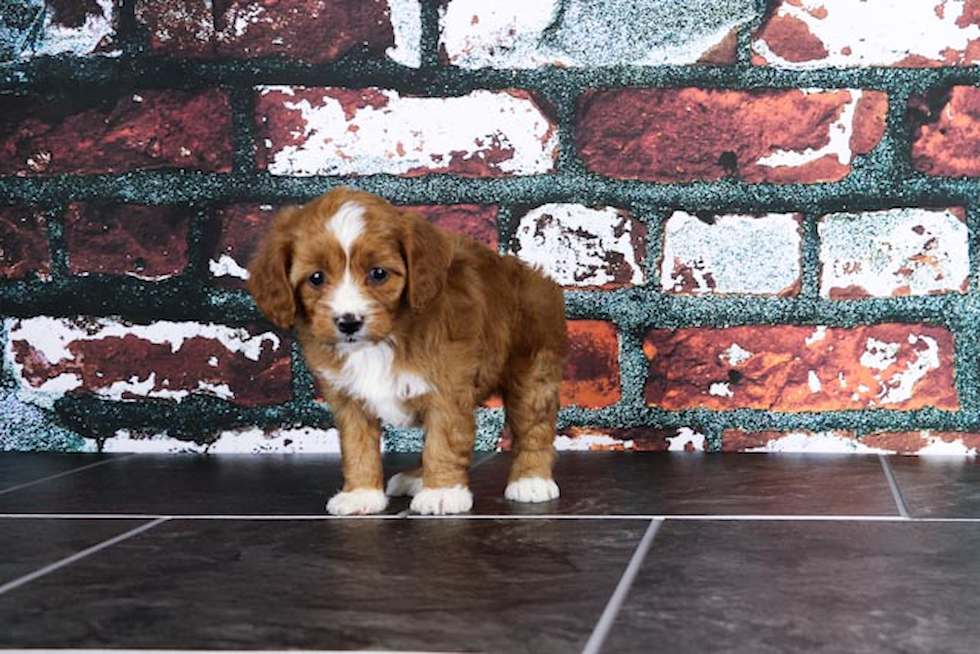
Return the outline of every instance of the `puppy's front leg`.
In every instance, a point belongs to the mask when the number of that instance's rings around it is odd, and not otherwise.
[[[414,512],[425,515],[440,515],[468,512],[472,507],[472,494],[468,488],[468,471],[472,458],[476,425],[471,405],[459,406],[450,400],[436,400],[425,414],[425,441],[423,455],[422,489],[415,495],[411,503],[411,508]]]
[[[370,418],[356,402],[333,397],[331,405],[340,434],[344,483],[342,491],[333,496],[327,504],[327,511],[334,515],[362,515],[383,512],[387,506],[387,498],[383,490],[383,474],[380,447],[381,428],[378,420]]]

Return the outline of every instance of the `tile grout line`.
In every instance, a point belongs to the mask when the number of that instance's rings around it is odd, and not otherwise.
[[[475,463],[470,466],[469,471],[471,472],[491,460],[498,458],[503,452],[499,451],[495,451],[490,453],[486,456],[481,458]]]
[[[0,648],[0,654],[153,654],[350,654],[351,650],[327,649],[302,649],[298,650],[274,649],[251,649],[247,650],[233,649],[137,649],[133,648],[119,649],[110,649],[83,647],[65,647],[67,648],[19,649]],[[389,650],[375,650],[356,650],[364,654],[463,654],[463,652],[426,650],[414,650],[403,652],[393,652]]]
[[[631,558],[628,565],[593,630],[581,654],[598,654],[607,638],[612,630],[614,622],[621,609],[657,534],[664,523],[662,519],[652,520]]]
[[[106,540],[18,578],[0,586],[0,596],[33,581],[74,563],[91,555],[134,537],[170,520],[170,517],[160,517],[110,539]]]
[[[980,524],[980,518],[932,517],[917,518],[892,515],[737,514],[544,514],[522,515],[491,514],[481,515],[454,514],[448,515],[422,515],[410,514],[406,519],[420,521],[454,520],[463,521],[493,520],[498,521],[554,520],[571,521],[581,520],[630,521],[671,520],[693,522],[855,522],[880,523],[903,522],[945,524]],[[388,521],[405,519],[401,513],[357,516],[336,516],[321,514],[289,514],[267,515],[241,514],[124,514],[98,513],[0,513],[0,520],[154,520],[162,518],[173,521],[249,521],[264,522],[301,521],[315,522],[367,520]]]
[[[0,490],[0,495],[18,491],[36,485],[78,473],[87,470],[121,460],[134,456],[133,454],[129,454],[108,459],[81,466],[56,474],[37,479]]]
[[[408,519],[417,520],[581,520],[639,521],[662,520],[699,521],[792,522],[892,522],[906,521],[927,522],[980,522],[980,518],[924,518],[911,520],[898,515],[851,515],[829,514],[825,515],[803,514],[539,514],[517,515],[495,514],[472,515],[462,514],[434,515],[421,515],[411,514]],[[379,519],[392,516],[326,516],[325,519]],[[192,518],[195,516],[179,516],[183,518]],[[213,519],[222,519],[220,515]]]
[[[350,654],[351,650],[325,649],[302,649],[298,650],[272,649],[251,649],[247,650],[233,649],[136,649],[132,648],[120,649],[112,649],[81,647],[65,647],[67,648],[17,649],[0,648],[0,654],[154,654]],[[375,650],[356,650],[364,654],[463,654],[463,652],[426,650],[417,650],[393,652],[392,650]]]
[[[911,519],[908,509],[893,469],[889,461],[885,455],[879,455],[879,460],[900,516],[905,519]]]

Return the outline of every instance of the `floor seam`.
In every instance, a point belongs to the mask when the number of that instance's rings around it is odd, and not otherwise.
[[[305,649],[297,650],[275,649],[195,649],[143,648],[108,649],[104,648],[71,648],[0,648],[0,654],[105,654],[109,653],[114,654],[350,654],[353,650],[345,649],[341,650],[333,649]],[[401,654],[465,654],[454,650],[412,650]],[[355,650],[363,654],[399,654],[401,650]]]
[[[170,517],[160,517],[135,528],[54,562],[4,584],[0,586],[0,596],[79,561],[98,552],[130,539],[170,520]]]
[[[883,455],[879,455],[879,459],[890,490],[900,516],[906,519],[911,519],[911,517],[893,469],[887,456]]]
[[[135,456],[133,454],[129,454],[108,459],[81,466],[52,475],[19,484],[11,487],[0,489],[0,495],[7,494],[50,481],[68,476],[94,468]]]
[[[907,517],[895,515],[831,515],[793,514],[762,515],[750,514],[656,514],[618,515],[597,514],[481,515],[446,515],[440,516],[409,514],[406,519],[417,520],[448,520],[473,521],[486,520],[509,521],[548,520],[574,521],[578,520],[635,521],[668,520],[700,522],[856,522],[879,523],[900,522],[923,523],[980,523],[980,518],[956,517]],[[27,520],[155,520],[163,518],[174,521],[299,521],[404,520],[406,511],[392,514],[357,516],[339,516],[312,514],[251,515],[247,514],[203,514],[199,515],[163,514],[61,513],[0,513],[0,519]]]
[[[651,520],[647,529],[640,541],[616,587],[594,628],[581,654],[598,654],[608,636],[633,584],[658,532],[663,524],[664,520]]]
[[[480,467],[489,461],[498,458],[503,453],[499,451],[496,451],[491,453],[486,456],[481,458],[470,466],[469,471],[471,472],[476,469]]]

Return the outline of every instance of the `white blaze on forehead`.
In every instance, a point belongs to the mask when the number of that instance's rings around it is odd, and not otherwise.
[[[364,214],[365,210],[360,204],[354,201],[346,201],[326,223],[326,230],[337,239],[348,259],[354,242],[365,230]]]
[[[343,250],[346,258],[346,268],[343,278],[328,299],[328,305],[333,313],[338,316],[349,313],[358,316],[364,316],[370,312],[371,303],[351,274],[350,263],[351,251],[354,243],[365,230],[364,207],[355,201],[346,201],[326,223],[326,230],[335,237]]]

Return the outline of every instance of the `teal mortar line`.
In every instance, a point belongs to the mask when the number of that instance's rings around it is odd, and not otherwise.
[[[168,171],[34,178],[0,176],[0,194],[8,203],[39,204],[48,209],[52,281],[0,281],[0,316],[65,315],[119,315],[138,321],[165,319],[247,323],[261,319],[245,292],[212,287],[208,281],[206,239],[215,208],[231,202],[283,203],[314,197],[341,183],[378,193],[400,204],[498,204],[500,251],[506,251],[523,208],[555,201],[623,207],[645,223],[650,233],[645,261],[647,286],[613,291],[568,291],[565,296],[569,317],[611,320],[618,328],[623,397],[616,405],[596,410],[569,407],[561,410],[560,426],[691,428],[707,435],[709,449],[719,450],[724,429],[851,430],[860,434],[900,429],[980,430],[980,341],[976,327],[980,318],[978,243],[980,180],[932,178],[912,171],[908,150],[912,130],[907,117],[908,98],[934,88],[960,84],[980,86],[980,68],[780,70],[751,66],[749,44],[766,3],[760,1],[757,21],[739,30],[737,63],[733,66],[610,67],[598,69],[458,70],[438,65],[438,7],[423,1],[422,68],[414,70],[353,55],[324,66],[277,61],[171,61],[143,57],[130,2],[123,4],[120,26],[123,57],[29,60],[0,66],[0,91],[60,96],[97,90],[122,94],[136,89],[222,87],[228,91],[236,124],[232,174]],[[853,88],[882,90],[890,95],[886,135],[871,154],[858,158],[849,177],[839,183],[811,185],[746,184],[736,181],[654,184],[610,179],[587,173],[574,145],[576,102],[585,89],[635,86],[741,89],[788,88]],[[783,324],[849,327],[882,322],[931,323],[951,329],[956,340],[956,382],[963,409],[959,412],[871,410],[815,413],[781,413],[744,409],[729,411],[693,410],[670,412],[647,406],[642,396],[648,364],[641,345],[649,328]],[[252,158],[254,86],[264,84],[393,88],[401,92],[439,96],[461,94],[478,89],[528,88],[553,109],[561,132],[557,173],[526,178],[465,179],[439,174],[409,179],[389,176],[278,178],[258,170]],[[818,216],[837,211],[861,211],[903,206],[955,206],[966,206],[971,237],[971,294],[833,302],[819,298]],[[804,215],[802,247],[802,291],[796,298],[700,298],[672,296],[661,292],[658,267],[664,221],[674,209],[692,212],[798,212]],[[180,276],[158,283],[109,276],[69,277],[62,210],[69,201],[87,200],[188,205],[196,215],[188,237],[190,265]],[[294,400],[282,406],[250,408],[196,396],[179,405],[109,402],[90,397],[65,397],[47,417],[53,441],[69,448],[79,443],[63,437],[72,431],[100,437],[125,426],[165,430],[202,442],[215,430],[249,426],[331,425],[330,411],[314,400],[312,377],[294,346],[292,357]],[[501,410],[480,412],[480,449],[492,448],[504,420]],[[392,449],[418,447],[418,433],[392,431]],[[12,382],[9,371],[3,371],[0,398],[9,397]]]
[[[900,180],[884,179],[868,169],[867,158],[859,157],[851,176],[840,182],[810,185],[748,184],[731,180],[677,184],[661,184],[612,179],[585,173],[561,172],[523,178],[469,179],[434,173],[423,178],[399,178],[380,175],[332,177],[318,176],[299,178],[276,177],[263,172],[221,174],[190,171],[146,171],[118,175],[55,176],[42,178],[0,177],[0,189],[7,203],[58,204],[67,200],[99,200],[153,204],[259,202],[284,203],[314,197],[342,184],[381,194],[398,204],[434,204],[457,203],[496,204],[503,202],[525,205],[547,202],[575,202],[621,206],[633,203],[684,208],[697,212],[809,210],[816,213],[863,210],[915,203],[964,205],[980,191],[980,181],[973,179],[931,178],[917,173]]]

